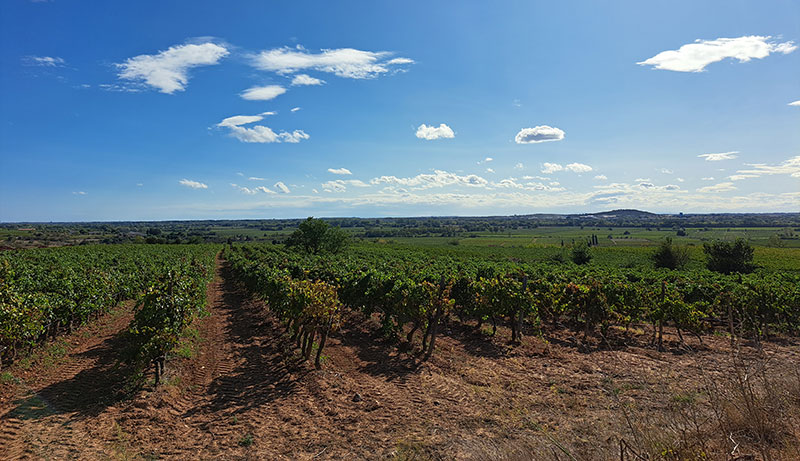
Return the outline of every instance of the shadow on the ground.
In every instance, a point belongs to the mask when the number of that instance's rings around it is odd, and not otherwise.
[[[183,416],[187,417],[203,412],[228,412],[232,414],[241,413],[291,395],[296,389],[297,383],[308,372],[306,367],[299,366],[297,359],[289,356],[291,345],[279,322],[266,311],[262,303],[252,301],[244,289],[235,283],[228,264],[224,262],[221,270],[223,295],[212,308],[229,319],[225,333],[241,363],[214,379],[209,386],[208,392],[212,397],[208,403],[188,410]],[[221,369],[226,370],[226,364],[220,364]]]

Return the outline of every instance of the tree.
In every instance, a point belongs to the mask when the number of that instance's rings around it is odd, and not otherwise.
[[[292,233],[286,241],[286,245],[290,247],[298,247],[307,252],[314,254],[318,254],[322,252],[335,253],[341,251],[346,245],[349,239],[349,235],[338,227],[333,227],[323,220],[310,217],[300,223],[297,230]]]
[[[576,264],[581,265],[587,263],[591,260],[592,256],[588,244],[585,242],[581,241],[572,246],[571,257],[572,261]]]
[[[716,241],[710,244],[705,242],[703,250],[707,257],[707,266],[710,270],[727,274],[736,272],[743,273],[752,272],[755,266],[752,264],[754,249],[745,240],[740,238],[733,242]]]
[[[656,268],[681,269],[685,266],[689,258],[689,253],[687,248],[678,246],[672,244],[672,239],[667,237],[652,256]]]

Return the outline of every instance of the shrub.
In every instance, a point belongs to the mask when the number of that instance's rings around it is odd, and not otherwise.
[[[671,238],[667,237],[652,256],[656,268],[681,269],[685,266],[689,258],[689,253],[687,248],[673,245]]]
[[[707,266],[710,270],[727,274],[736,272],[743,273],[748,273],[753,271],[754,267],[752,263],[754,250],[744,239],[738,239],[734,242],[716,241],[710,244],[704,243],[704,252],[707,257]]]
[[[586,242],[579,242],[573,246],[571,254],[571,258],[574,263],[580,265],[588,263],[592,257],[590,250]]]

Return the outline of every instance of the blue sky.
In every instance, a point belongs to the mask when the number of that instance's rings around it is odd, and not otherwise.
[[[800,3],[795,1],[643,2],[231,2],[185,1],[95,2],[7,0],[0,13],[0,221],[124,220],[335,216],[497,215],[637,208],[655,212],[800,211]]]

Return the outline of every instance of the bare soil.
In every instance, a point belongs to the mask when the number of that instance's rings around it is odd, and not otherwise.
[[[583,345],[579,334],[565,327],[546,328],[547,334],[526,336],[521,346],[508,346],[509,331],[501,327],[494,337],[453,320],[444,329],[433,358],[421,363],[413,351],[379,337],[375,320],[352,313],[326,347],[322,371],[302,361],[282,326],[259,301],[253,300],[233,280],[222,262],[208,291],[210,315],[198,321],[194,357],[172,359],[163,385],[125,393],[126,370],[116,366],[120,341],[132,315],[130,305],[65,338],[65,354],[51,363],[41,359],[25,371],[18,365],[10,370],[19,382],[4,382],[0,391],[0,459],[192,459],[252,460],[373,459],[637,459],[634,454],[662,440],[666,448],[677,437],[696,437],[710,459],[730,459],[751,454],[763,460],[764,454],[736,432],[731,443],[707,420],[714,417],[700,408],[710,397],[707,391],[725,383],[734,373],[730,341],[725,336],[687,337],[684,344],[669,330],[662,353],[649,344],[651,332],[647,326],[609,332],[608,336]],[[764,343],[762,353],[751,345],[741,346],[740,357],[760,358],[776,376],[800,376],[800,348],[796,339],[786,338]],[[780,432],[767,455],[773,459],[800,459],[797,427]],[[704,430],[691,431],[692,417]]]

